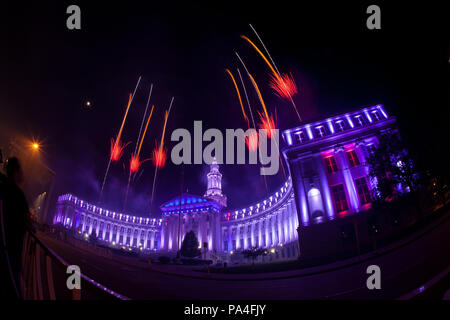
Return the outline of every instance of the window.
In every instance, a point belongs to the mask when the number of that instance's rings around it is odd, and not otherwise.
[[[357,180],[356,178],[355,183],[359,197],[360,204],[362,205],[370,202],[371,201],[370,192],[367,183],[366,179],[363,177],[358,179]]]
[[[348,206],[345,193],[343,184],[339,184],[339,185],[332,186],[332,190],[335,206],[335,208],[338,213],[344,211],[348,210]]]
[[[235,250],[236,250],[236,240],[232,240],[232,249]]]
[[[319,126],[315,128],[316,130],[317,135],[318,137],[322,137],[325,136],[326,132],[325,133],[325,128],[323,126]]]
[[[297,137],[299,141],[299,142],[303,142],[307,140],[306,135],[304,131],[298,131],[300,132],[296,132],[295,134]]]
[[[379,121],[381,119],[379,114],[378,111],[374,110],[373,112],[372,110],[372,114],[375,121]]]
[[[247,247],[250,248],[252,247],[251,238],[248,238],[247,241]]]
[[[360,164],[360,163],[355,150],[351,150],[346,152],[347,156],[349,162],[351,167],[354,167]]]
[[[341,132],[345,130],[345,125],[343,120],[340,120],[336,121],[336,127],[337,131]]]
[[[224,245],[223,249],[224,251],[228,251],[228,243],[225,239],[223,246]]]
[[[330,174],[337,171],[337,165],[334,156],[329,156],[329,157],[324,158],[328,173]]]
[[[357,126],[363,126],[365,124],[362,116],[361,115],[357,115],[356,117],[355,115],[355,118]]]

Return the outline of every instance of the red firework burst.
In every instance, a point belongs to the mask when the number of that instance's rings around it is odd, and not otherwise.
[[[138,172],[141,165],[142,164],[139,158],[139,156],[132,155],[130,161],[130,169],[131,173],[134,173]]]
[[[289,99],[295,95],[298,91],[297,87],[294,80],[293,79],[292,74],[282,74],[281,77],[275,74],[271,74],[271,79],[269,84],[271,88],[275,90],[276,94],[281,98]]]
[[[163,149],[162,147],[157,147],[153,150],[152,155],[152,159],[153,163],[157,168],[161,168],[165,166],[166,161],[167,157],[167,149]]]
[[[245,137],[245,141],[247,146],[250,151],[254,151],[257,150],[258,146],[258,135],[256,131],[257,130],[255,130],[251,132],[251,134],[247,137]]]
[[[115,138],[111,138],[110,157],[111,161],[115,162],[119,161],[123,154],[124,149],[130,142],[123,144],[120,140],[120,138],[116,143],[114,139]]]
[[[275,130],[276,128],[275,122],[272,115],[271,115],[268,117],[267,117],[259,112],[258,111],[260,118],[261,122],[259,125],[260,128],[266,130],[267,132],[267,137],[270,138],[271,138],[274,133],[272,130]]]

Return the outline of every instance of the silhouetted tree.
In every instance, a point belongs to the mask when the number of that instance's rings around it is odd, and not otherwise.
[[[398,193],[397,187],[400,183],[403,188],[408,188],[410,192],[415,190],[417,186],[417,175],[415,172],[412,159],[408,153],[398,134],[393,132],[388,132],[378,136],[379,145],[371,150],[367,160],[369,167],[369,176],[375,183],[375,187],[373,195],[375,200],[388,200],[394,198]]]
[[[194,232],[192,230],[188,232],[187,232],[183,240],[180,252],[181,255],[185,257],[191,257],[189,258],[197,257],[201,255],[201,251],[199,248],[199,243],[197,238]]]

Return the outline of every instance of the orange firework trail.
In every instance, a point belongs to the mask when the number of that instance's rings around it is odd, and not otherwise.
[[[287,76],[289,75],[281,75],[272,58],[266,47],[256,31],[250,23],[250,26],[255,33],[262,45],[270,59],[272,63],[268,60],[261,50],[247,37],[243,35],[240,36],[249,43],[258,53],[263,59],[269,67],[272,73],[272,75],[275,81],[271,81],[275,84],[275,88],[271,85],[278,94],[282,92],[286,95],[283,97],[289,98],[294,109],[300,121],[302,120],[296,106],[294,100],[293,102],[292,96],[297,93],[297,88],[294,82],[295,90],[293,90],[293,79],[289,79],[288,83],[285,82]]]
[[[256,151],[258,148],[258,135],[256,131],[257,130],[253,131],[252,131],[248,137],[246,137],[245,141],[247,146],[250,151]],[[247,93],[246,88],[241,75],[239,68],[237,68],[237,70],[244,92],[249,109],[252,120],[253,126],[256,130],[256,125],[254,119],[252,110],[249,99]],[[247,120],[249,129],[250,129],[249,120],[248,122]]]
[[[144,132],[141,136],[143,126],[148,109],[153,88],[153,84],[151,84],[149,94],[141,124],[139,131],[134,153],[131,155],[130,162],[130,166],[129,177],[127,185],[123,210],[125,210],[127,202],[129,190],[131,179],[132,174],[136,174],[139,170],[142,164],[149,159],[142,161],[140,159],[140,153],[141,149],[148,127],[151,118],[153,113],[154,105],[153,105],[145,126]],[[137,146],[139,141],[139,147]]]
[[[166,150],[164,147],[164,141],[165,133],[168,117],[168,111],[166,110],[164,118],[164,124],[162,134],[161,142],[159,146],[154,149],[152,155],[153,155],[152,159],[154,164],[156,168],[160,168],[164,167],[166,160],[167,157]]]
[[[260,55],[269,67],[274,75],[277,77],[279,77],[279,75],[276,71],[272,65],[261,51],[249,38],[243,35],[241,35],[241,38],[245,40],[251,44],[254,48]]]
[[[244,82],[240,72],[239,68],[237,68],[237,71],[243,88],[247,103],[247,104],[249,108],[251,118],[252,120],[253,126],[256,130],[256,127],[254,119],[252,110],[248,96]]]
[[[153,105],[150,113],[147,120],[145,128],[140,141],[139,146],[137,150],[131,157],[130,162],[130,171],[131,173],[135,173],[139,170],[140,166],[144,161],[141,162],[139,159],[140,155],[141,148],[146,134],[149,123],[153,113],[154,107],[154,105]]]
[[[261,93],[257,84],[253,77],[249,72],[248,74],[252,82],[257,93],[259,99],[263,108],[266,118],[269,119],[269,117],[265,103],[262,97]]]
[[[130,92],[129,96],[129,99],[125,113],[125,114],[122,121],[121,126],[113,147],[111,151],[111,159],[114,163],[115,162],[119,160],[122,154],[123,150],[123,148],[120,150],[116,150],[121,146],[121,142],[120,140],[124,125],[131,105],[133,95]]]
[[[272,137],[272,130],[276,130],[276,126],[272,115],[269,117],[264,116],[264,115],[259,112],[258,111],[260,118],[261,122],[259,125],[260,128],[266,130],[267,132],[267,137],[270,138]]]
[[[108,173],[112,162],[117,162],[121,157],[123,153],[123,149],[128,145],[128,143],[124,145],[122,144],[120,139],[123,131],[124,126],[130,107],[141,79],[140,76],[137,83],[132,95],[130,94],[129,100],[127,106],[118,134],[115,140],[113,138],[112,140],[109,161],[105,173],[99,197],[99,201],[101,200]]]
[[[239,90],[239,89],[233,75],[229,69],[225,69],[226,71],[229,75],[231,79],[232,80],[236,90],[238,97],[242,112],[245,120],[247,121],[248,127],[250,127],[249,122],[249,120],[245,112],[245,110],[242,101],[241,96]]]
[[[160,145],[153,150],[152,155],[152,160],[155,166],[155,172],[154,176],[152,189],[151,204],[153,203],[157,175],[158,169],[164,167],[167,157],[167,149],[164,148],[164,140],[166,127],[169,115],[173,104],[174,98],[175,97],[172,97],[168,110],[166,110],[164,117],[164,123]]]
[[[154,105],[153,105],[149,116],[147,120],[143,135],[142,136],[137,153],[138,158],[139,157],[143,142],[148,128],[149,123],[153,113],[154,109]]]

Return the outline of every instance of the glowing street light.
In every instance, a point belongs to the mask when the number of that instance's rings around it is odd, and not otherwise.
[[[32,143],[32,146],[33,150],[37,151],[38,149],[39,151],[40,146],[37,142],[33,142],[35,143]]]

